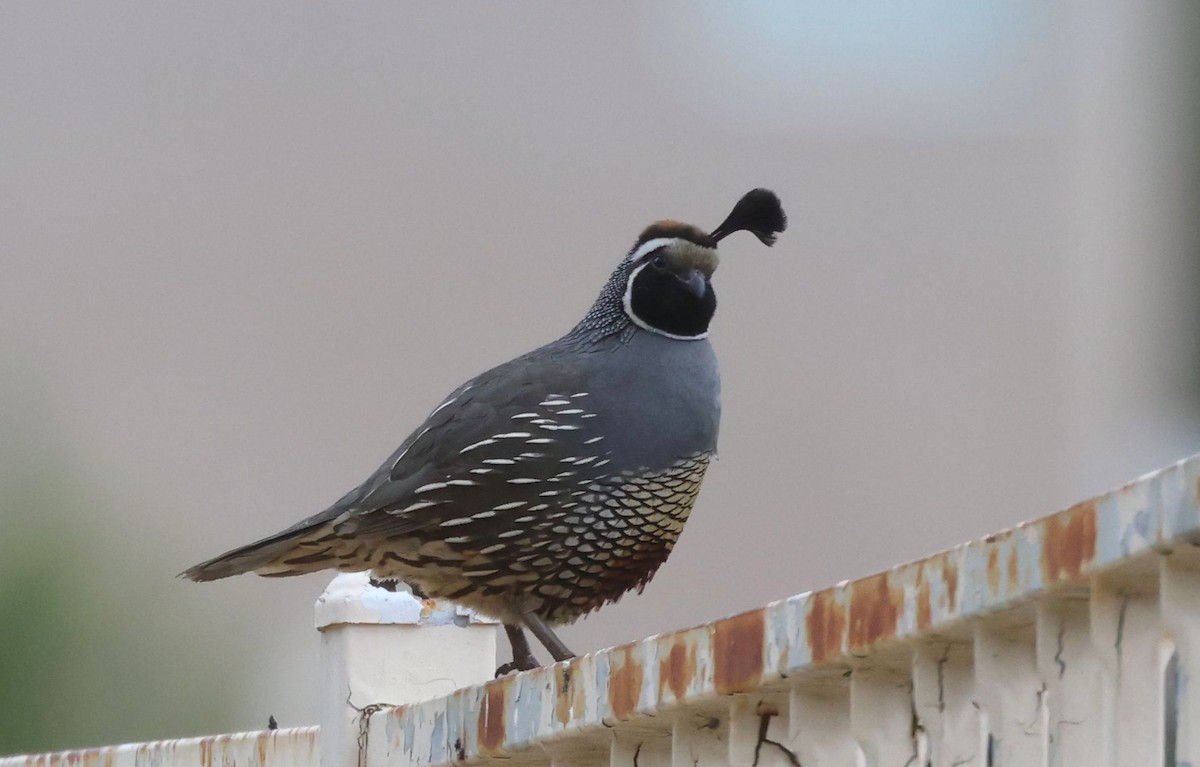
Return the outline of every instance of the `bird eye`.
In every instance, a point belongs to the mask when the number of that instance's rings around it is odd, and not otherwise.
[[[667,266],[667,259],[665,255],[657,254],[651,261],[651,265],[655,268],[661,270],[665,269]]]

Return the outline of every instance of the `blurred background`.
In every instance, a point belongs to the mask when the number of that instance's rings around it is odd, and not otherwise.
[[[1058,509],[1200,449],[1200,52],[1200,5],[1187,2],[942,2],[841,4],[804,2],[523,4],[40,2],[0,8],[0,754],[265,727],[270,714],[286,727],[316,722],[317,640],[311,609],[328,576],[272,581],[248,576],[203,586],[175,579],[180,569],[317,512],[367,475],[455,384],[571,328],[645,223],[666,216],[714,227],[745,190],[768,185],[783,198],[792,226],[772,252],[744,236],[725,243],[713,337],[724,371],[722,450],[679,547],[649,589],[562,632],[581,653],[700,622],[906,561]]]

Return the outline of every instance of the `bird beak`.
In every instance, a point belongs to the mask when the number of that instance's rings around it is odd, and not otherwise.
[[[702,298],[707,291],[707,281],[706,277],[700,270],[692,269],[686,273],[678,276],[679,280],[684,283],[689,291],[698,298]]]

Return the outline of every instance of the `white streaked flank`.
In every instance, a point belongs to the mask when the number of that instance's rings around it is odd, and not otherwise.
[[[458,454],[464,454],[477,448],[495,444],[495,439],[488,438],[478,441],[467,446],[460,450]]]
[[[392,470],[393,472],[407,453],[423,436],[429,432],[431,427],[425,427],[414,437],[412,441],[395,459],[392,464]]]
[[[449,398],[443,402],[439,405],[431,412],[429,417],[431,417],[450,405],[457,401],[457,395]]]
[[[409,505],[400,510],[398,513],[407,513],[438,505],[442,503],[442,501],[420,501]]]

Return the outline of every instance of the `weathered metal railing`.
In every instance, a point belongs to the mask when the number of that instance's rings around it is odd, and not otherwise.
[[[341,576],[317,604],[327,702],[319,727],[0,759],[0,767],[179,767],[316,765],[318,749],[326,767],[394,767],[478,764],[652,767],[656,765],[979,767],[1200,765],[1200,611],[1200,455],[1056,514],[873,576],[789,598],[740,615],[484,684],[495,663],[495,627],[454,610],[368,587],[361,578]]]

